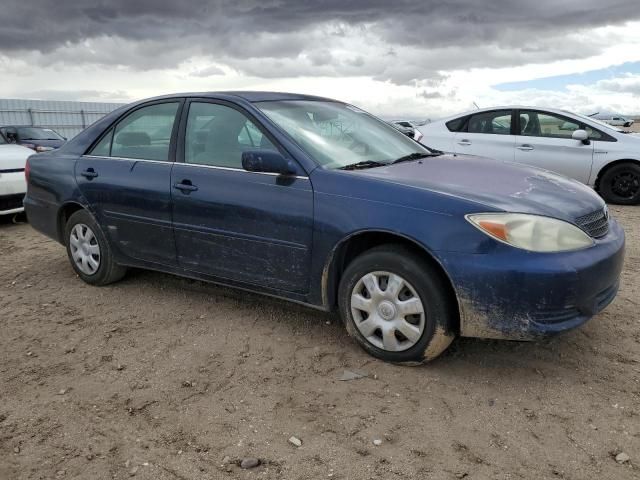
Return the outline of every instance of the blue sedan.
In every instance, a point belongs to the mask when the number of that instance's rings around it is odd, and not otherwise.
[[[30,157],[26,171],[29,186],[24,206],[32,226],[65,246],[73,269],[82,280],[93,285],[105,285],[123,278],[127,267],[152,269],[267,294],[328,311],[338,310],[350,335],[370,354],[393,363],[430,361],[444,351],[456,335],[524,340],[536,339],[577,327],[607,306],[616,295],[624,256],[624,234],[598,195],[586,186],[548,171],[465,156],[444,155],[424,147],[382,121],[347,103],[304,95],[259,92],[185,93],[160,97],[125,106],[104,117],[56,151]]]

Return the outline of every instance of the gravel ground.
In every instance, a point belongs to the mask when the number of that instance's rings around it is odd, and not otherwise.
[[[627,232],[628,248],[621,292],[613,304],[584,327],[541,344],[458,339],[444,356],[432,364],[411,368],[386,364],[369,357],[350,340],[335,317],[278,301],[158,273],[133,271],[121,282],[101,289],[83,284],[72,272],[63,247],[34,232],[29,225],[0,224],[0,479],[270,479],[613,479],[640,479],[640,327],[639,323],[640,207],[610,208]],[[339,381],[345,370],[365,372],[366,378]],[[260,466],[243,470],[239,464],[246,457],[259,458]],[[293,436],[302,441],[299,447],[288,441]]]

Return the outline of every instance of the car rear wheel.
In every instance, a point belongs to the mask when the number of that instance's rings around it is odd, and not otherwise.
[[[126,268],[115,263],[110,247],[102,231],[90,213],[85,210],[79,210],[70,217],[66,225],[65,232],[66,246],[69,259],[73,268],[80,278],[91,285],[105,285],[121,279],[126,274]]]
[[[349,264],[342,277],[339,289],[339,309],[347,330],[369,354],[386,361],[404,363],[420,363],[434,359],[448,347],[454,337],[451,327],[451,319],[455,317],[447,293],[447,286],[439,273],[428,263],[408,249],[398,245],[384,245],[365,252]]]
[[[604,200],[610,203],[628,205],[636,204],[640,203],[640,166],[634,163],[627,162],[616,165],[607,170],[602,177],[599,184],[599,190]]]

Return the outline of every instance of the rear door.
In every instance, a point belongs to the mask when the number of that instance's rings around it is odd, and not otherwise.
[[[585,127],[579,121],[574,119],[550,112],[530,110],[520,110],[518,117],[518,134],[515,149],[515,161],[521,163],[553,171],[575,179],[583,183],[588,183],[593,161],[594,142],[590,141],[588,145],[571,137],[575,130]]]
[[[182,104],[181,100],[173,99],[144,105],[129,113],[107,132],[88,154],[81,157],[76,164],[75,174],[80,190],[89,203],[105,231],[121,254],[139,260],[166,265],[176,265],[175,245],[171,220],[171,195],[170,188],[171,170],[175,153],[175,132],[177,125],[176,119]]]
[[[512,133],[512,110],[508,109],[476,113],[470,116],[462,131],[456,133],[454,140],[454,153],[480,156],[502,161],[514,161],[514,153],[515,137]]]
[[[242,151],[254,149],[277,149],[273,139],[245,112],[230,104],[205,100],[193,100],[185,107],[189,110],[183,114],[185,129],[183,145],[184,162],[175,164],[172,173],[173,218],[179,265],[188,270],[234,281],[253,284],[271,289],[304,293],[308,291],[313,224],[313,193],[311,183],[300,166],[298,176],[285,176],[244,171],[241,164]]]

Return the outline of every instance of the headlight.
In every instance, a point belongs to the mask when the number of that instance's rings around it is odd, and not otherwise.
[[[536,252],[559,252],[576,250],[588,247],[594,244],[593,239],[577,226],[561,220],[536,215],[513,213],[487,213],[466,215],[466,219],[481,231],[499,241],[518,248]]]

